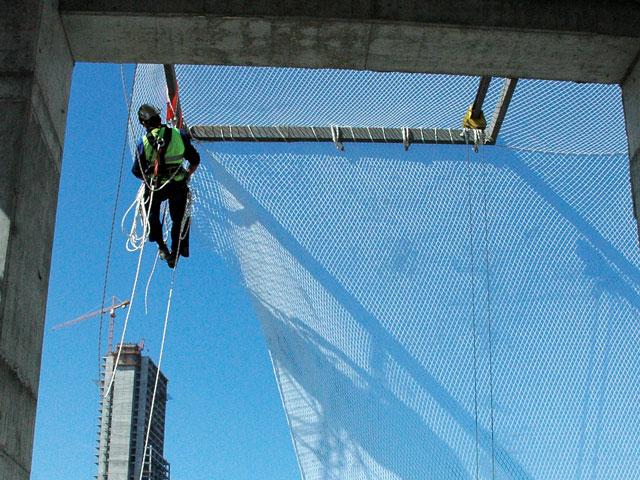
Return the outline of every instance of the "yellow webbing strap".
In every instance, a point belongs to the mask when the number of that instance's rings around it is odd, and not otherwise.
[[[470,129],[486,129],[486,121],[484,115],[482,111],[480,111],[480,116],[477,118],[472,118],[472,106],[470,106],[464,116],[462,122],[462,127]]]

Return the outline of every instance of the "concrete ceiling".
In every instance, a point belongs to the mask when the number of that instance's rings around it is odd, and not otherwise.
[[[622,83],[637,61],[640,51],[640,2],[579,0],[571,2],[559,1],[474,0],[457,4],[447,1],[393,0],[341,0],[171,1],[162,0],[108,1],[60,0],[59,9],[75,61],[101,62],[179,63],[363,69],[371,70],[483,75],[609,83]]]

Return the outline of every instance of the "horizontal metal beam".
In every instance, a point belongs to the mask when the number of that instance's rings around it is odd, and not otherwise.
[[[192,137],[199,140],[206,141],[270,142],[332,142],[340,147],[342,143],[349,142],[376,143],[403,143],[406,149],[411,144],[458,144],[473,143],[473,134],[469,135],[469,140],[465,139],[464,129],[426,128],[397,128],[375,127],[323,126],[319,127],[309,126],[250,126],[228,125],[196,125],[189,128]]]

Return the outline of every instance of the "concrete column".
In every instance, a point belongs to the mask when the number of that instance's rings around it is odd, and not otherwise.
[[[622,95],[629,151],[630,165],[630,174],[633,202],[633,209],[635,218],[638,223],[639,240],[640,242],[640,63],[637,60],[630,73],[621,85],[622,87]]]
[[[27,480],[30,475],[34,425],[40,366],[45,311],[67,104],[73,62],[57,9],[56,0],[25,0],[4,3],[0,25],[0,111],[2,115],[0,134],[4,151],[1,158],[0,191],[0,479]]]

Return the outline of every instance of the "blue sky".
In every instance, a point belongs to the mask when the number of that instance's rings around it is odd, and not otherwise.
[[[92,478],[96,474],[95,457],[98,408],[97,372],[98,358],[98,317],[62,330],[51,331],[52,326],[99,308],[102,295],[106,257],[126,123],[126,112],[118,65],[78,64],[74,70],[66,133],[49,290],[32,470],[32,480]],[[246,294],[235,277],[229,274],[225,266],[208,252],[201,236],[193,235],[192,256],[179,266],[162,369],[170,380],[165,455],[171,464],[172,479],[299,479],[299,472],[260,324],[254,316]],[[149,314],[145,316],[142,303],[145,284],[150,270],[153,249],[148,249],[126,339],[131,342],[145,338],[147,354],[157,361],[169,280],[169,270],[161,264],[155,274],[149,296]],[[135,195],[139,183],[129,172],[131,159],[126,155],[120,205],[117,216],[107,296],[129,297],[138,255],[126,253],[119,222]],[[119,312],[116,322],[116,335],[122,326],[124,311]],[[128,82],[133,69],[126,67]]]

